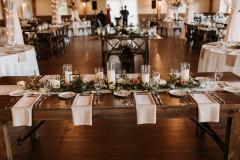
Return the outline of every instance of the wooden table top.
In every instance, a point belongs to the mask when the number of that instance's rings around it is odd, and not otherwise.
[[[157,105],[157,112],[158,118],[162,118],[192,117],[197,117],[197,103],[189,103],[182,97],[178,97],[170,95],[167,91],[163,91],[165,92],[160,92],[161,98],[163,105]],[[115,118],[132,117],[134,115],[136,115],[136,110],[135,103],[132,105],[128,105],[124,102],[124,98],[117,97],[110,93],[105,93],[101,95],[101,106],[93,106],[93,117],[98,118],[102,117]],[[37,119],[52,119],[51,116],[53,116],[53,119],[62,119],[64,116],[64,119],[72,119],[71,114],[71,109],[70,104],[67,104],[64,99],[60,99],[57,95],[53,95],[47,98],[47,99],[40,108],[33,108],[33,116],[35,113]],[[240,101],[239,99],[240,93],[231,93],[220,91],[215,93],[227,103],[221,105],[221,114],[224,115],[239,116],[240,106]],[[11,97],[7,95],[0,95],[0,119],[11,119],[11,110],[4,107],[11,101]],[[0,77],[0,85],[14,85],[17,81],[22,80],[29,81],[27,77]],[[232,73],[226,72],[221,80],[226,81],[240,81],[240,77],[239,77]],[[197,73],[193,76],[208,76],[213,75],[213,73]],[[166,77],[166,73],[161,75],[162,78]],[[133,94],[132,94],[126,99],[133,98]],[[58,112],[58,116],[56,116],[55,112]],[[101,112],[104,110],[105,115]]]

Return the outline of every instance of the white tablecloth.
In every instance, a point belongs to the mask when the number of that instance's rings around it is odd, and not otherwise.
[[[37,76],[38,74],[39,76],[39,70],[37,61],[36,57],[36,53],[34,47],[27,45],[17,45],[17,47],[23,47],[25,48],[21,51],[15,51],[18,52],[14,54],[10,52],[13,51],[13,47],[0,47],[0,76],[28,76],[29,72],[33,73],[35,71]],[[21,54],[26,54],[26,61],[22,62],[19,62],[19,56],[21,56]]]
[[[76,21],[72,22],[72,23],[69,28],[72,28],[72,33],[70,30],[68,34],[70,35],[68,36],[86,36],[90,34],[91,34],[91,28],[90,30],[91,24],[91,22],[89,21]]]
[[[240,76],[240,49],[225,49],[222,47],[217,46],[217,43],[210,43],[202,46],[201,54],[200,55],[198,67],[198,72],[213,72],[217,69],[224,72],[232,72]],[[234,57],[234,55],[236,60],[234,65],[229,64],[229,58],[235,58]],[[234,54],[233,57],[231,57],[231,54]]]
[[[173,37],[173,30],[174,24],[174,20],[168,19],[164,19],[163,22],[163,27],[167,27],[167,36],[169,37]]]

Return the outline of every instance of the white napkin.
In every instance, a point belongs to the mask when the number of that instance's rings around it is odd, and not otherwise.
[[[209,96],[206,94],[192,94],[194,98],[198,105],[198,121],[201,122],[219,122],[220,108],[220,104],[218,103]]]
[[[72,105],[72,109],[73,123],[74,126],[81,125],[92,125],[92,104],[93,94],[87,95],[83,95],[77,94]]]
[[[16,90],[20,90],[19,86],[17,85],[0,85],[0,95],[9,95],[9,93]]]
[[[47,79],[49,81],[54,80],[54,75],[46,75],[40,79],[39,82],[45,82]]]
[[[225,82],[228,86],[235,87],[236,88],[240,88],[240,82]]]
[[[142,94],[134,93],[134,97],[136,102],[137,122],[137,124],[156,124],[156,106],[150,93],[149,92],[145,94]]]
[[[13,126],[20,126],[24,125],[31,126],[32,124],[32,108],[34,103],[39,99],[41,95],[35,95],[34,97],[30,97],[27,95],[23,96],[11,109],[12,112]]]

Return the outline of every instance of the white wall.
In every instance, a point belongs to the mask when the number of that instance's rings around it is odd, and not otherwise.
[[[0,2],[0,19],[4,19],[2,13],[2,7]]]
[[[37,15],[50,15],[52,14],[51,1],[52,0],[36,0],[36,11]],[[157,9],[152,9],[151,5],[153,1],[149,0],[137,0],[138,13],[141,14],[155,14],[157,13]],[[209,0],[195,0],[194,3],[194,10],[196,13],[201,12],[205,12],[206,14],[209,10]],[[96,14],[98,14],[102,9],[105,13],[106,4],[106,0],[96,0],[97,2],[97,9]],[[95,11],[92,10],[92,1],[88,1],[90,2],[87,2],[87,15],[91,15],[95,14]],[[218,12],[220,4],[220,0],[214,0],[213,8],[213,12]],[[161,11],[161,13],[166,13],[167,9],[166,0],[162,0]],[[80,15],[83,15],[83,6],[81,1],[79,7],[78,5],[78,10]]]
[[[23,3],[26,5],[22,5],[22,8],[21,8],[23,11],[23,16],[24,20],[26,18],[31,18],[33,14],[32,4],[32,0],[23,0]]]
[[[52,3],[51,0],[36,0],[36,15],[40,16],[51,15],[52,15],[52,6],[51,8]]]

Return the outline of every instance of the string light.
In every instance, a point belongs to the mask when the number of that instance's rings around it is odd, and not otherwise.
[[[14,40],[15,42],[14,37],[14,33],[13,18],[13,0],[9,1],[7,1],[3,0],[5,8],[4,8],[6,15],[6,33],[7,43],[9,44],[13,44]]]

